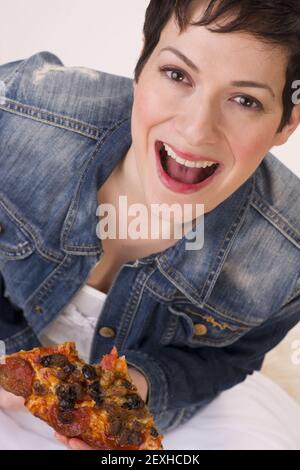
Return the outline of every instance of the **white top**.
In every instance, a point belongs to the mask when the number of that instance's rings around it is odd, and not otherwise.
[[[39,339],[43,346],[48,346],[54,344],[59,344],[68,341],[74,341],[79,355],[84,361],[88,362],[89,358],[91,345],[97,322],[101,314],[102,310],[107,294],[85,284],[70,301],[70,302],[58,316],[58,317],[43,329],[39,336]]]

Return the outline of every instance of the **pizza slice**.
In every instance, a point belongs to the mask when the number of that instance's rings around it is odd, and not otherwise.
[[[0,385],[6,390],[14,394],[25,398],[25,405],[32,414],[46,422],[59,433],[68,437],[76,437],[82,440],[95,449],[140,450],[159,450],[163,449],[161,442],[163,437],[158,432],[149,410],[140,396],[129,375],[125,356],[119,357],[115,347],[96,365],[87,364],[79,358],[74,342],[68,342],[52,347],[42,347],[5,356],[5,362],[0,365]]]

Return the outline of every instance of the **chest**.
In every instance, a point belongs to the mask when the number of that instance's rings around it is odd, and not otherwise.
[[[101,259],[92,270],[86,284],[107,294],[118,272],[121,268],[123,264],[132,261],[160,252],[177,242],[174,240],[157,240],[153,241],[149,240],[131,240],[107,239],[101,241],[103,252]]]

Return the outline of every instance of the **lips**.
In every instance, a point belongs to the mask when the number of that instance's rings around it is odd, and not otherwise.
[[[186,153],[181,151],[170,144],[166,142],[165,142],[177,155],[183,159],[193,161],[195,162],[208,161],[218,164],[222,163],[216,160],[212,160],[211,158],[200,155],[195,155],[190,153]],[[160,145],[163,145],[162,141],[161,143],[160,141]]]
[[[178,163],[167,154],[161,141],[157,141],[155,144],[155,149],[158,174],[162,183],[169,189],[175,192],[186,194],[198,191],[211,183],[223,168],[223,164],[217,163],[210,167],[198,169],[186,167]],[[208,160],[202,157],[199,161],[202,160]],[[178,155],[179,156],[183,155],[182,153]]]

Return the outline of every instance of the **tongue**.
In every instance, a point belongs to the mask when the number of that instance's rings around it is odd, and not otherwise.
[[[168,173],[173,179],[183,183],[190,184],[195,184],[200,182],[207,178],[206,170],[202,168],[189,168],[182,165],[178,163],[172,158],[168,155],[166,163]]]

